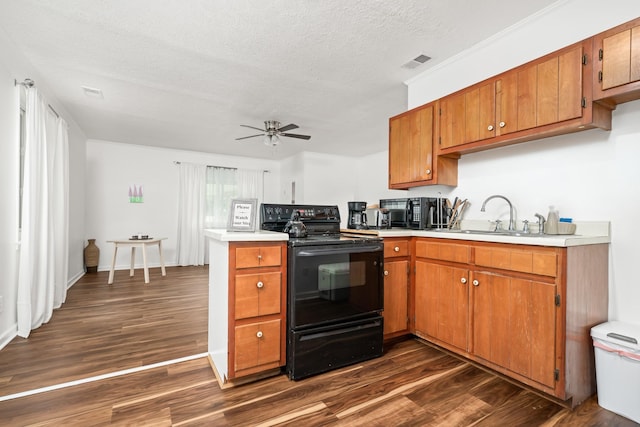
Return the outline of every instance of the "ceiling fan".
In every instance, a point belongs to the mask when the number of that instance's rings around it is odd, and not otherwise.
[[[262,133],[244,137],[236,138],[236,140],[242,140],[256,137],[263,136],[263,144],[270,146],[274,146],[278,145],[280,141],[280,137],[289,137],[307,140],[311,139],[311,136],[298,134],[286,133],[290,130],[296,129],[300,126],[293,124],[289,124],[281,127],[280,122],[272,120],[264,122],[266,128],[262,129],[247,125],[239,125],[241,126],[257,130]]]

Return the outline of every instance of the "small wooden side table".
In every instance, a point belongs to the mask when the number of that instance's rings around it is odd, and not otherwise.
[[[114,273],[117,251],[120,246],[131,246],[131,254],[130,277],[134,277],[135,251],[139,246],[142,250],[145,283],[149,284],[149,273],[147,263],[147,247],[150,246],[157,245],[158,246],[162,276],[166,276],[166,272],[164,262],[161,241],[167,239],[165,236],[160,238],[138,239],[117,239],[106,241],[110,243],[114,243],[114,251],[108,280],[108,284],[113,284]]]

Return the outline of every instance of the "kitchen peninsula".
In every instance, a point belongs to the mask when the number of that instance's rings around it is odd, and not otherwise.
[[[224,230],[210,229],[204,231],[208,241],[209,255],[209,307],[208,348],[209,358],[221,388],[232,385],[245,377],[254,378],[279,372],[279,368],[285,364],[285,335],[287,247],[288,234],[264,231],[250,232],[228,232]]]

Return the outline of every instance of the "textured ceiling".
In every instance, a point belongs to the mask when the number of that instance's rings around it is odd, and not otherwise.
[[[234,155],[281,159],[302,150],[355,156],[387,149],[387,118],[406,110],[406,87],[403,82],[555,2],[555,0],[400,0],[188,0],[0,0],[0,27],[43,77],[48,87],[89,138]],[[260,137],[237,142],[233,139],[256,133],[239,125],[244,124],[262,128],[264,119],[298,124],[300,128],[292,132],[313,135],[310,141],[287,138],[275,149],[263,145]],[[401,66],[423,52],[433,59],[412,71]],[[87,97],[80,86],[102,89],[104,98]],[[31,76],[14,76],[20,80]]]

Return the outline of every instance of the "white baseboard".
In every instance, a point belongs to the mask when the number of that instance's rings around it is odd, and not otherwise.
[[[1,350],[13,340],[17,335],[17,323],[14,323],[8,330],[3,332],[0,336],[0,350]]]

